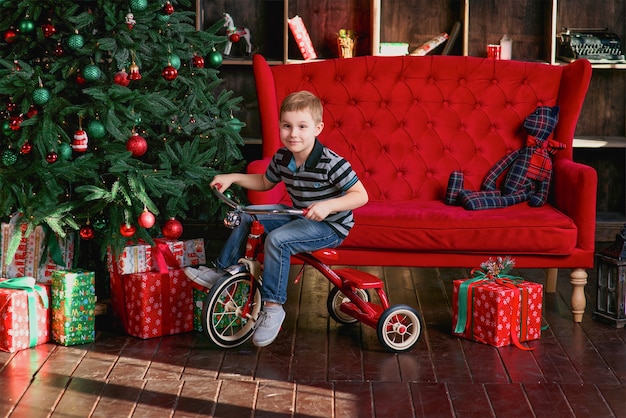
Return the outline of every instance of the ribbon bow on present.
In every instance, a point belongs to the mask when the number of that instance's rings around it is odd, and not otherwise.
[[[540,181],[547,180],[552,168],[552,161],[551,156],[560,150],[566,148],[566,145],[554,140],[550,139],[539,141],[535,136],[529,135],[526,142],[527,147],[535,147],[534,151],[528,166],[527,175],[529,178]]]
[[[37,306],[36,295],[39,296],[45,309],[48,309],[49,303],[48,296],[43,287],[36,284],[36,280],[31,277],[21,277],[19,278],[13,278],[0,281],[0,288],[15,290],[25,290],[27,293],[28,315],[29,323],[29,346],[33,346],[37,344],[38,337],[37,314]]]

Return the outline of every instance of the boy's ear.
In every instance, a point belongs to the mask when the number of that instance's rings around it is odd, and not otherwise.
[[[320,134],[322,131],[324,126],[324,122],[320,122],[316,127],[316,136]]]

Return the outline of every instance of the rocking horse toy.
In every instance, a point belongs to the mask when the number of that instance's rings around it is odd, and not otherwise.
[[[230,55],[233,42],[238,42],[242,38],[246,41],[246,55],[251,55],[252,48],[251,39],[251,34],[249,29],[244,27],[236,27],[234,23],[233,18],[227,13],[223,13],[224,19],[225,19],[224,26],[226,29],[227,40],[227,44],[224,51],[224,55],[228,56]]]

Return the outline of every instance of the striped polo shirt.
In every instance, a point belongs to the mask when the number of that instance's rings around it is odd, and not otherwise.
[[[341,196],[359,180],[348,161],[323,145],[316,139],[313,150],[307,160],[301,167],[296,167],[295,160],[292,153],[285,148],[279,149],[274,156],[265,174],[266,178],[273,183],[284,182],[295,208],[306,208],[312,203]],[[354,224],[352,210],[330,214],[324,221],[330,225],[336,232],[338,236],[344,239]]]

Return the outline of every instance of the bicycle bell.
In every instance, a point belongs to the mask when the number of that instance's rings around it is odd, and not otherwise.
[[[233,229],[239,226],[241,222],[241,216],[238,212],[234,211],[228,211],[224,220],[224,225],[229,228]]]

